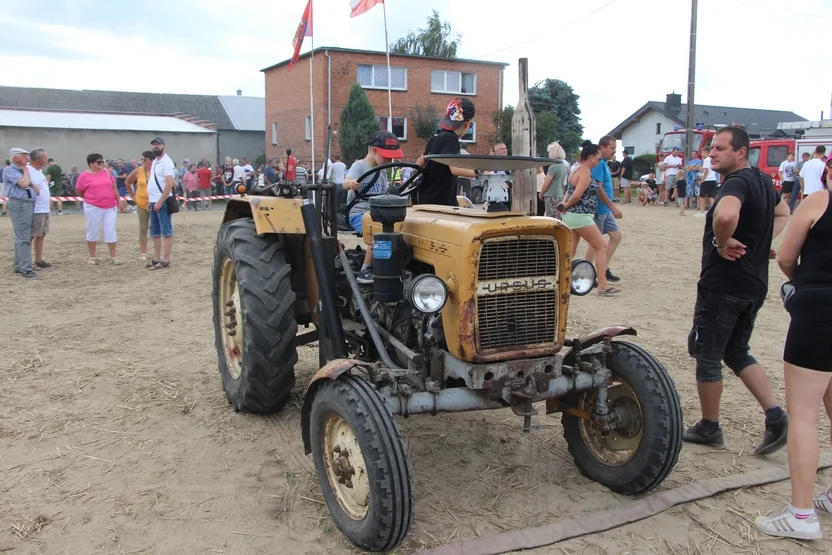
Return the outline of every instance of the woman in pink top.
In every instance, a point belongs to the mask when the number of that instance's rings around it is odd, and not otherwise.
[[[105,162],[102,155],[97,153],[93,153],[87,156],[88,170],[79,175],[76,185],[76,191],[83,196],[84,204],[84,213],[87,225],[86,238],[90,256],[88,260],[88,265],[97,265],[96,246],[102,226],[104,233],[104,238],[107,243],[112,264],[119,265],[123,263],[116,255],[116,222],[117,210],[124,211],[127,202],[119,197],[115,180],[110,173],[104,168]]]
[[[182,177],[183,185],[187,199],[192,199],[199,197],[198,189],[199,188],[197,174],[197,165],[192,163]],[[194,202],[185,204],[190,204],[192,209],[196,211],[198,208],[198,203]]]

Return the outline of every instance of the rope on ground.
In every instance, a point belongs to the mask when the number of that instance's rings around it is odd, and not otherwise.
[[[509,552],[542,547],[566,540],[607,530],[654,516],[675,506],[712,496],[726,491],[764,485],[789,479],[788,467],[778,465],[742,474],[704,480],[674,489],[653,494],[623,506],[541,527],[510,531],[461,542],[440,546],[425,552],[424,555],[497,555]],[[818,469],[832,468],[832,453],[821,453]]]

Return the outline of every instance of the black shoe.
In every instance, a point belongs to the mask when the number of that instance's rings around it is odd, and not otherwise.
[[[37,272],[32,270],[26,272],[22,272],[20,275],[25,278],[37,278],[38,276]]]
[[[787,414],[783,411],[777,420],[769,422],[767,418],[764,435],[762,441],[754,450],[754,454],[759,456],[768,455],[775,452],[783,447],[787,444],[788,424]]]
[[[719,449],[724,448],[724,442],[723,431],[720,427],[713,431],[707,431],[704,426],[702,419],[694,425],[685,430],[681,439],[685,442],[710,446]]]
[[[357,283],[366,285],[374,283],[373,274],[374,276],[373,269],[374,271],[372,264],[366,268],[360,271],[356,279]]]
[[[613,275],[611,271],[607,267],[606,274],[606,279],[609,281],[616,282],[620,281],[620,277]]]
[[[39,268],[49,268],[53,265],[45,261],[38,261],[40,262],[35,262],[35,266],[37,266]]]

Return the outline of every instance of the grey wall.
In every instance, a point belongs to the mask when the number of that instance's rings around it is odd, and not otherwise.
[[[231,131],[223,130],[219,132],[219,162],[224,165],[225,156],[230,156],[232,159],[237,158],[245,157],[252,161],[265,154],[265,132],[251,131]],[[214,159],[210,159],[213,163]]]
[[[0,127],[0,156],[5,160],[11,147],[20,147],[29,150],[36,147],[46,148],[49,156],[55,159],[66,173],[72,165],[76,165],[82,170],[87,168],[86,157],[89,153],[98,152],[108,159],[122,158],[128,161],[133,158],[139,160],[142,152],[151,148],[149,142],[159,134],[150,132],[79,130]],[[216,135],[212,133],[165,133],[160,135],[165,139],[167,152],[178,165],[183,158],[188,158],[193,162],[199,161],[201,156],[206,156],[210,162],[216,159]]]

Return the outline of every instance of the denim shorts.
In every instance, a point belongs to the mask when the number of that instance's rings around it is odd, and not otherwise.
[[[602,235],[618,231],[620,230],[612,213],[596,213],[594,220]]]
[[[154,210],[154,203],[150,203],[148,207],[149,209],[149,233],[151,238],[166,237],[173,237],[172,218],[168,211],[166,203],[162,203],[162,206],[158,212]]]
[[[363,213],[359,214],[351,215],[349,217],[349,224],[352,229],[359,234],[363,234],[362,227],[363,229],[362,223]]]
[[[736,375],[757,362],[749,353],[749,341],[752,334],[756,317],[765,300],[765,293],[751,293],[740,296],[736,296],[699,287],[693,317],[693,326],[688,337],[688,351],[691,357],[696,358],[696,379],[698,383],[722,382],[722,360]]]

